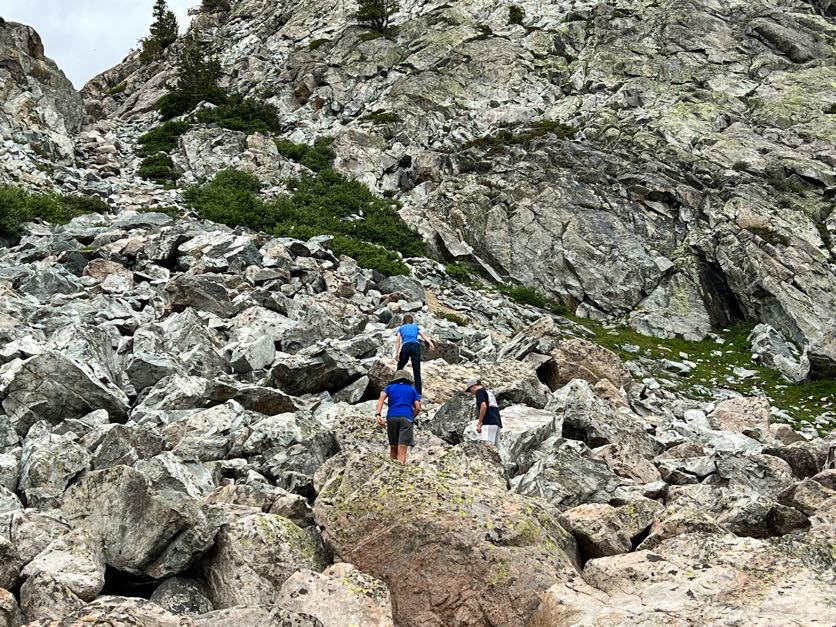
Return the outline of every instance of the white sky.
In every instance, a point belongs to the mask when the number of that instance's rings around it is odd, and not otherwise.
[[[34,27],[43,39],[46,55],[54,60],[78,89],[88,80],[99,73],[118,64],[149,30],[154,0],[0,0],[0,16],[9,21],[20,22]],[[182,33],[188,23],[187,8],[200,4],[200,0],[168,0],[168,6],[176,13]]]

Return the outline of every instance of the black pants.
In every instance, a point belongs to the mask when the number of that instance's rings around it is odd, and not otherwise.
[[[411,361],[413,372],[415,388],[419,396],[422,394],[421,369],[421,351],[419,342],[410,342],[402,345],[400,351],[397,367],[397,369],[401,369],[406,365],[407,361]]]

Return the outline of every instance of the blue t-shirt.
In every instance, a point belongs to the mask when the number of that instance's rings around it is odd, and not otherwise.
[[[399,327],[398,332],[400,335],[404,344],[409,343],[417,343],[419,339],[419,328],[417,324],[411,323],[407,323]]]
[[[387,418],[405,417],[412,421],[413,419],[413,405],[415,401],[421,400],[415,389],[411,385],[404,383],[394,383],[387,386],[384,391],[388,398],[388,405]]]

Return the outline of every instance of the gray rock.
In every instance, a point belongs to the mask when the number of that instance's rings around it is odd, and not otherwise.
[[[15,370],[13,375],[0,388],[0,393],[5,395],[3,407],[11,419],[12,425],[19,434],[25,435],[33,424],[39,420],[46,420],[55,425],[64,419],[79,418],[99,408],[106,409],[114,420],[124,420],[127,415],[128,400],[124,393],[113,385],[96,380],[91,372],[82,365],[56,352],[45,352],[21,363]]]
[[[91,463],[91,456],[88,451],[76,442],[72,434],[57,436],[50,434],[45,423],[41,422],[33,426],[24,442],[19,480],[19,489],[25,497],[29,507],[53,507],[57,505],[68,484],[78,475],[89,468]]]
[[[791,344],[787,342],[781,333],[768,324],[759,324],[751,332],[748,337],[754,360],[764,366],[778,371],[785,380],[793,384],[805,383],[809,379],[810,364],[806,354],[799,355],[798,350]]]
[[[148,459],[162,452],[166,447],[166,441],[158,434],[137,426],[113,425],[103,430],[98,430],[84,438],[89,449],[93,451],[92,466],[94,470],[102,470],[119,465],[131,466],[139,460]]]
[[[39,620],[48,621],[58,621],[63,620],[85,605],[68,587],[51,575],[45,572],[38,572],[24,582],[20,589],[21,609],[28,624]]]
[[[290,395],[299,396],[310,393],[318,393],[323,391],[336,392],[360,378],[363,374],[360,364],[353,358],[337,349],[316,346],[292,355],[281,353],[277,354],[275,363],[268,376],[269,383]]]
[[[11,589],[17,584],[24,564],[20,557],[15,545],[4,536],[0,536],[0,568],[0,588]]]
[[[110,566],[127,572],[160,578],[183,572],[193,560],[211,546],[220,522],[211,510],[202,508],[191,498],[171,492],[164,494],[152,492],[146,479],[136,471],[124,466],[116,466],[110,469],[88,473],[66,491],[60,509],[69,522],[75,526],[88,528],[102,538],[106,562]]]
[[[282,608],[271,605],[260,606],[238,607],[213,611],[195,618],[196,627],[225,627],[229,625],[257,625],[267,627],[323,627],[322,623],[317,619],[309,615],[290,612]]]
[[[321,549],[308,534],[286,519],[273,514],[255,513],[228,522],[219,532],[214,548],[200,563],[199,568],[206,585],[206,590],[215,608],[222,609],[243,605],[272,605],[276,602],[279,589],[286,579],[294,572],[302,568],[321,571],[325,565]],[[251,555],[261,555],[260,560],[253,560]]]
[[[57,539],[25,566],[21,574],[23,578],[35,577],[40,574],[46,574],[53,580],[67,589],[83,601],[92,601],[101,591],[105,582],[105,561],[100,539],[86,529],[77,529]]]
[[[223,283],[223,278],[217,275],[205,274],[194,276],[184,274],[176,277],[166,285],[166,290],[169,294],[171,311],[180,312],[189,307],[214,314],[222,318],[229,318],[234,313],[228,292]]]
[[[401,295],[403,300],[414,301],[420,303],[424,303],[424,289],[420,282],[410,277],[402,275],[398,275],[388,277],[377,284],[377,288],[382,294],[391,295]]]
[[[180,616],[195,616],[208,613],[214,610],[211,602],[205,594],[201,585],[195,580],[182,577],[172,577],[164,581],[155,589],[150,598],[151,602],[155,603],[173,614]]]
[[[20,627],[24,622],[24,618],[22,614],[15,598],[9,591],[0,589],[0,626],[5,627]]]
[[[628,552],[632,549],[632,543],[653,523],[655,515],[665,509],[659,502],[648,499],[640,499],[628,505],[616,508],[606,504],[589,503],[577,506],[561,513],[560,518],[561,524],[576,537],[582,555],[587,558],[596,558]]]

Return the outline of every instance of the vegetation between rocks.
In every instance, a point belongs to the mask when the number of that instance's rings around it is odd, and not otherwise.
[[[513,145],[521,145],[527,148],[532,141],[550,134],[556,139],[566,139],[571,137],[577,132],[575,128],[554,120],[538,120],[520,130],[515,130],[511,128],[504,128],[493,134],[468,141],[461,147],[465,150],[472,148],[488,149],[488,154],[497,154],[503,147]]]
[[[258,196],[261,185],[257,178],[247,173],[231,170],[220,172],[208,183],[190,188],[186,193],[187,200],[204,218],[232,226],[242,225],[276,235],[305,239],[319,235],[333,235],[332,251],[354,257],[359,265],[390,275],[407,273],[408,269],[400,261],[396,251],[406,256],[422,256],[427,252],[422,239],[404,223],[397,212],[398,203],[376,197],[364,184],[348,179],[327,166],[312,176],[303,176],[286,182],[290,193],[281,195],[268,202]]]
[[[20,225],[26,221],[41,220],[55,224],[63,224],[75,217],[89,213],[102,213],[110,210],[109,205],[100,198],[84,195],[46,194],[31,193],[11,185],[0,185],[0,236],[17,236],[20,232]]]
[[[176,41],[178,34],[178,24],[175,14],[169,9],[165,0],[156,0],[153,9],[153,20],[149,36],[141,41],[141,47],[140,60],[145,64],[151,63],[160,57],[163,51]]]

